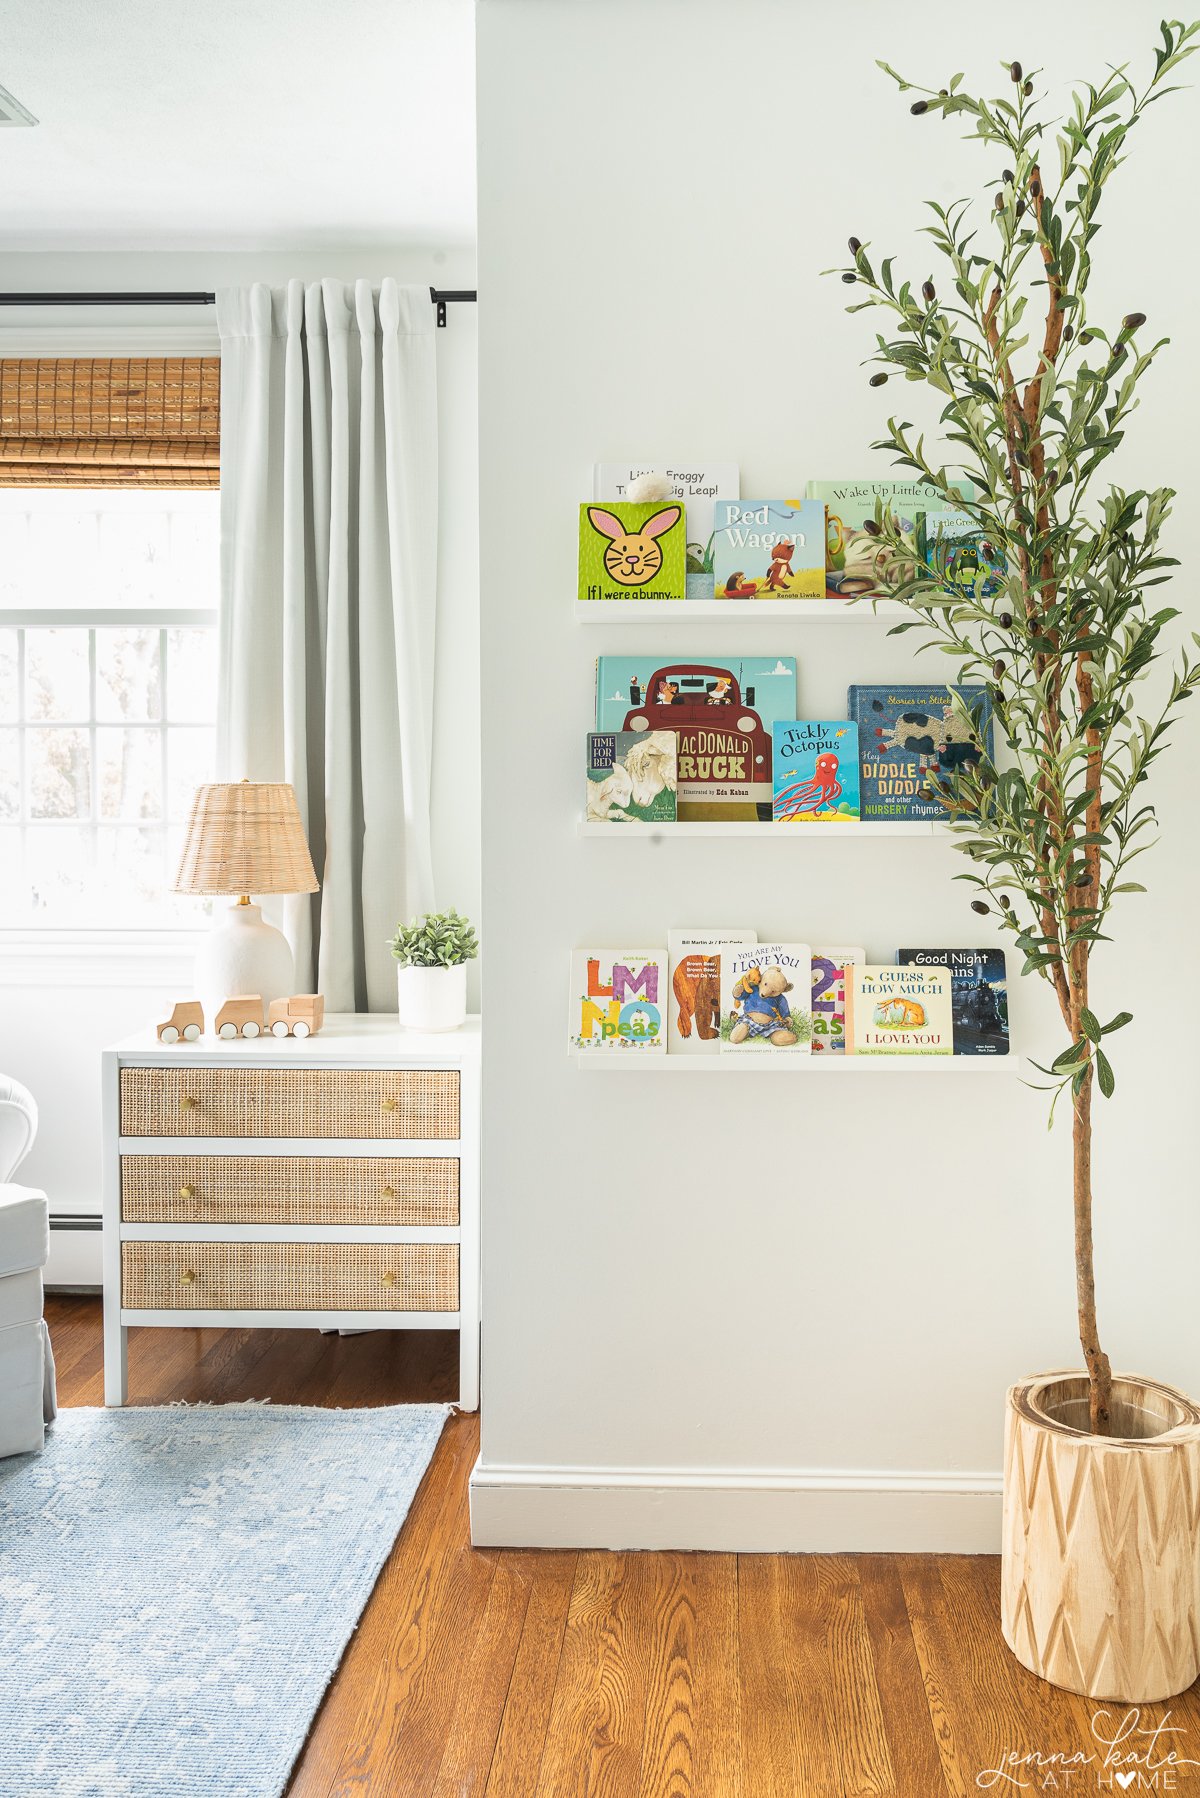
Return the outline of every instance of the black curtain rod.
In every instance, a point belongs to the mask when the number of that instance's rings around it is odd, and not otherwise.
[[[0,293],[0,306],[48,305],[63,306],[106,305],[210,305],[215,303],[215,292],[127,292],[123,293],[31,292],[27,293]],[[436,324],[443,328],[447,322],[446,306],[450,303],[473,303],[478,299],[476,290],[439,290],[430,286],[430,297],[437,310]]]

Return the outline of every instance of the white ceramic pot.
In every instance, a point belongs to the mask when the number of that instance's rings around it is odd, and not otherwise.
[[[449,967],[397,966],[399,1022],[402,1028],[426,1032],[443,1032],[458,1029],[464,1024],[467,1013],[467,969],[465,963]]]

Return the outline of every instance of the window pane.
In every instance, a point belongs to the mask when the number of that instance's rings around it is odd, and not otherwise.
[[[16,603],[26,606],[84,607],[102,600],[96,575],[99,494],[86,493],[53,495],[53,503],[46,503],[40,494],[30,507],[29,554],[24,576],[25,590]]]
[[[168,676],[167,703],[170,722],[210,722],[216,713],[216,685],[217,632],[213,630],[171,630],[168,634]]]
[[[103,819],[160,820],[162,816],[161,736],[159,730],[99,728],[96,733],[99,815]]]
[[[99,513],[98,581],[104,605],[146,607],[172,602],[166,596],[170,583],[168,517],[162,498],[147,492],[145,505],[133,510],[109,507]]]
[[[101,629],[96,631],[96,717],[103,720],[157,721],[161,716],[160,634],[158,629]]]
[[[196,788],[212,780],[215,755],[215,734],[210,728],[172,728],[168,733],[168,774],[167,793],[168,815],[171,820],[185,822],[190,814]]]
[[[29,496],[16,490],[4,490],[0,495],[0,607],[21,607],[29,604],[28,595],[31,569]]]
[[[172,494],[170,522],[171,566],[170,604],[201,609],[217,609],[219,602],[219,491]]]
[[[132,918],[161,925],[177,922],[175,903],[168,897],[164,834],[161,828],[102,827],[97,833],[96,908],[98,925],[119,926]]]
[[[0,607],[39,608],[79,608],[109,605],[215,609],[218,603],[220,497],[218,491],[0,489]]]
[[[26,830],[25,864],[28,906],[34,915],[34,921],[53,922],[89,922],[93,915],[93,878],[91,870],[91,832],[87,826]]]
[[[0,721],[14,721],[18,716],[17,637],[15,630],[0,629]]]
[[[19,752],[18,732],[14,729],[0,728],[0,819],[14,819],[20,816]]]
[[[27,753],[29,765],[30,816],[35,819],[55,819],[88,818],[90,814],[90,758],[87,732],[79,729],[33,729],[27,732]],[[31,835],[54,835],[58,832],[35,833]]]
[[[20,834],[18,827],[0,825],[0,925],[10,925],[28,920],[28,894],[21,857]]]
[[[31,721],[56,720],[86,722],[89,716],[88,631],[69,629],[37,629],[26,632],[25,716]]]

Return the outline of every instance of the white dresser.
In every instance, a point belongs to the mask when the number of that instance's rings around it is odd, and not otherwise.
[[[151,1029],[104,1051],[104,1331],[106,1404],[127,1400],[127,1330],[130,1325],[459,1330],[459,1404],[475,1410],[479,1391],[479,1019],[456,1032],[433,1036],[401,1031],[391,1016],[335,1015],[310,1039],[218,1040],[160,1046]]]

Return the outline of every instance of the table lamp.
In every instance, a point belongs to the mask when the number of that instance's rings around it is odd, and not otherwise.
[[[196,958],[196,985],[210,1027],[219,1005],[234,995],[260,994],[265,1004],[294,992],[295,971],[292,950],[282,932],[267,923],[249,895],[311,893],[319,889],[292,786],[286,783],[245,782],[205,784],[196,790],[174,886],[175,892],[200,895],[237,895],[236,903],[218,912]]]

